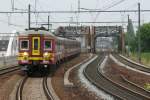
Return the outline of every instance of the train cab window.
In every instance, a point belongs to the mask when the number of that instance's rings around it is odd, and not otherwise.
[[[45,40],[44,43],[44,49],[46,50],[50,50],[51,48],[51,41],[49,40]]]
[[[34,50],[38,50],[38,39],[34,39]]]
[[[28,50],[29,48],[29,41],[27,40],[21,40],[20,43],[20,49],[23,50]]]

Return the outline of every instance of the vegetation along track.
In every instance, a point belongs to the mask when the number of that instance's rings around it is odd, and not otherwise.
[[[129,90],[123,87],[118,84],[115,83],[111,81],[107,78],[101,73],[100,73],[98,69],[99,69],[99,65],[101,64],[104,59],[104,56],[106,55],[100,54],[98,58],[87,66],[84,70],[84,74],[89,81],[97,87],[109,94],[116,98],[116,99],[123,100],[148,100],[150,99],[142,95],[140,95],[140,94]]]
[[[126,65],[128,65],[128,66],[141,71],[145,72],[150,73],[150,68],[147,68],[134,63],[129,61],[126,59],[117,54],[113,54],[114,57],[118,60]]]
[[[19,84],[18,89],[17,87],[16,100],[23,100],[23,91],[24,85],[28,79],[27,75],[26,77],[23,78]],[[44,77],[43,80],[42,84],[43,86],[44,94],[46,95],[47,99],[48,100],[54,100],[54,99],[49,89],[48,90],[47,77]]]
[[[2,75],[12,72],[19,70],[20,70],[20,67],[18,66],[15,66],[11,67],[0,69],[0,75]]]

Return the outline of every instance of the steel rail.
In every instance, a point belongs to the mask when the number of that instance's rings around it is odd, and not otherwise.
[[[100,67],[97,67],[98,74],[106,79],[113,84],[123,89],[128,91],[129,92],[133,94],[138,95],[146,99],[143,100],[150,100],[150,97],[146,95],[144,95],[138,92],[128,88],[114,81],[107,77],[101,72]]]
[[[48,87],[47,81],[47,77],[44,77],[43,80],[43,86],[44,92],[48,100],[54,100],[54,98]]]
[[[19,84],[18,88],[17,89],[16,96],[16,100],[22,100],[22,93],[24,85],[27,80],[28,77],[26,75],[21,81]]]
[[[150,91],[149,91],[138,85],[132,82],[127,79],[122,75],[121,76],[121,77],[125,83],[126,82],[128,84],[129,84],[137,88],[138,88],[139,91],[141,91],[145,92],[145,95],[150,97]]]
[[[12,67],[11,67],[0,69],[0,75],[2,75],[15,71],[20,70],[20,67],[18,66],[14,66]]]
[[[116,100],[123,100],[123,98],[122,97],[115,94],[109,91],[106,90],[108,89],[102,88],[104,87],[100,85],[91,78],[86,71],[86,67],[83,71],[84,76],[95,86],[100,89],[109,94],[116,98],[118,99]],[[95,59],[101,63],[104,59],[104,56],[103,55],[102,57]]]
[[[113,54],[114,57],[121,62],[127,65],[132,68],[142,71],[148,73],[150,73],[150,68],[147,68],[134,63],[122,57],[117,54]]]
[[[149,100],[149,97],[146,97],[134,91],[128,89],[124,87],[119,84],[115,84],[115,82],[113,82],[100,73],[99,74],[98,68],[101,63],[102,62],[104,58],[103,59],[101,58],[100,60],[100,58],[94,62],[97,62],[90,65],[91,67],[92,65],[92,70],[89,66],[84,69],[84,72],[83,72],[87,79],[93,84],[97,87],[101,89],[107,93],[113,96],[118,99],[122,100],[126,99],[131,100],[135,99],[138,100]],[[99,63],[99,64],[96,63],[100,62]]]

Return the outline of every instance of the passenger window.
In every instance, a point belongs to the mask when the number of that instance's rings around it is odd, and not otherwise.
[[[51,41],[49,40],[45,40],[44,47],[44,49],[48,50],[51,49]]]
[[[23,50],[28,50],[29,48],[29,41],[27,40],[21,40],[20,44],[21,42],[20,49]]]

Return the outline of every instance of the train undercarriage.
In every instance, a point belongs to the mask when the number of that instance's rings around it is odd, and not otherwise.
[[[22,66],[22,70],[26,75],[31,76],[41,76],[45,75],[52,74],[54,73],[56,69],[56,65],[52,64],[50,65],[26,65]]]

